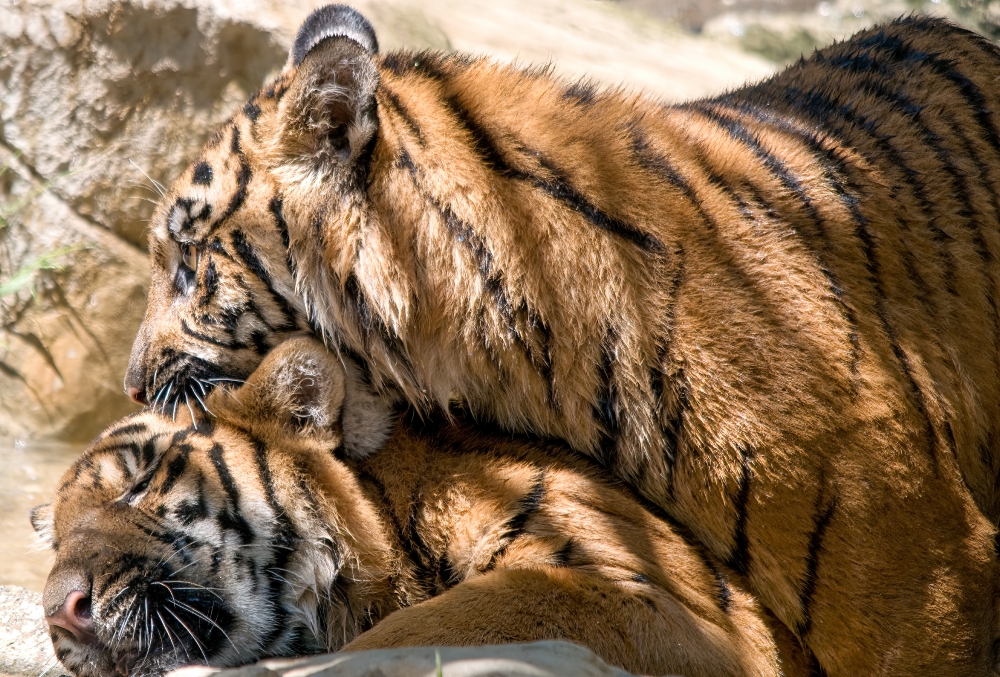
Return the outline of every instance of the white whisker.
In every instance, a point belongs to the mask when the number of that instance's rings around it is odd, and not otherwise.
[[[187,392],[186,391],[184,395],[185,403],[186,407],[188,408],[191,419],[191,424],[197,427],[196,419],[191,406]]]
[[[149,180],[161,197],[166,197],[166,190],[162,184],[157,181],[153,179],[144,171],[133,161],[130,158],[129,161],[147,180]]]
[[[191,393],[199,403],[203,410],[212,417],[216,417],[216,415],[210,410],[202,399],[193,389]]]
[[[164,610],[171,614],[181,625],[188,633],[191,637],[199,651],[205,660],[206,664],[208,664],[208,660],[202,647],[201,643],[184,621],[168,608],[164,608]]]

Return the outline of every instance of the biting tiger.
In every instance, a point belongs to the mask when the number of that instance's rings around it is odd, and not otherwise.
[[[870,29],[815,53],[768,80],[704,100],[668,106],[637,95],[563,82],[545,69],[524,69],[458,54],[378,52],[375,34],[359,13],[331,5],[310,15],[298,34],[285,69],[234,114],[162,200],[150,229],[153,287],[125,380],[132,397],[169,410],[192,403],[219,378],[245,379],[271,346],[304,327],[358,360],[376,391],[397,394],[424,416],[458,405],[482,423],[564,441],[663,510],[748,581],[749,590],[796,635],[825,675],[986,675],[996,668],[1000,448],[1000,319],[997,311],[1000,201],[1000,57],[992,43],[941,20],[915,16]]]
[[[352,361],[342,362],[314,338],[289,339],[270,353],[242,388],[209,394],[206,404],[216,416],[193,426],[189,420],[147,410],[113,425],[93,443],[63,479],[53,504],[34,510],[35,526],[51,540],[57,559],[45,587],[44,603],[58,657],[76,676],[151,675],[191,663],[227,666],[272,656],[434,644],[461,645],[564,639],[582,643],[611,663],[642,674],[773,676],[796,673],[804,663],[793,638],[744,590],[738,576],[563,444],[491,434],[463,424],[432,424],[393,414],[390,403],[368,389]],[[358,453],[357,440],[387,439],[382,454]]]

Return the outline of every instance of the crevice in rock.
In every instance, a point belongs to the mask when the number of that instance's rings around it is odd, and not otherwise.
[[[66,198],[51,188],[51,180],[46,178],[27,162],[23,158],[23,153],[0,137],[0,146],[6,153],[6,157],[0,158],[0,165],[6,165],[23,178],[33,184],[33,188],[42,189],[45,194],[49,195],[77,217],[90,226],[98,229],[104,234],[110,235],[136,253],[145,256],[146,251],[127,239],[122,237],[110,227],[77,210]]]

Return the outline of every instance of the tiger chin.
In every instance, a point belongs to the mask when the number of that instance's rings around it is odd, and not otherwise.
[[[297,36],[286,66],[223,125],[164,197],[150,225],[151,286],[148,310],[132,352],[125,384],[134,398],[167,412],[195,408],[215,384],[247,377],[269,349],[296,331],[308,330],[354,359],[376,392],[398,395],[426,417],[458,404],[483,423],[563,441],[671,516],[746,580],[751,592],[799,638],[827,675],[989,675],[1000,665],[1000,564],[995,546],[1000,507],[1000,55],[995,44],[943,21],[917,15],[874,27],[798,61],[770,79],[703,100],[668,106],[633,93],[564,82],[545,69],[526,69],[454,53],[380,52],[372,26],[347,6],[332,5],[311,14]]]
[[[372,393],[355,367],[310,338],[293,338],[274,349],[242,387],[216,391],[204,402],[214,415],[196,423],[147,410],[114,424],[95,441],[64,477],[53,504],[34,509],[33,522],[54,548],[57,560],[45,586],[44,603],[57,656],[78,677],[155,675],[191,663],[230,666],[275,656],[432,644],[468,645],[554,639],[580,642],[611,663],[642,674],[679,673],[690,677],[806,675],[796,641],[746,593],[738,577],[617,485],[600,478],[599,470],[558,444],[492,435],[461,424],[432,424],[393,414],[393,404]],[[386,442],[381,454],[351,447],[351,439]]]

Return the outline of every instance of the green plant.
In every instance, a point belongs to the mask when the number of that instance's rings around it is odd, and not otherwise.
[[[62,270],[65,264],[60,259],[70,253],[78,250],[81,247],[65,247],[42,255],[22,267],[6,281],[0,284],[0,298],[12,295],[23,289],[31,286],[36,272],[44,270]]]
[[[11,296],[24,289],[32,286],[36,278],[36,273],[43,271],[55,271],[62,270],[66,264],[64,257],[81,248],[78,246],[69,246],[45,253],[24,265],[10,276],[6,281],[0,282],[0,299]],[[48,184],[37,186],[15,200],[6,200],[0,199],[0,231],[7,229],[20,211],[48,189]],[[12,169],[8,166],[0,165],[0,178]],[[35,291],[32,287],[33,296]]]

